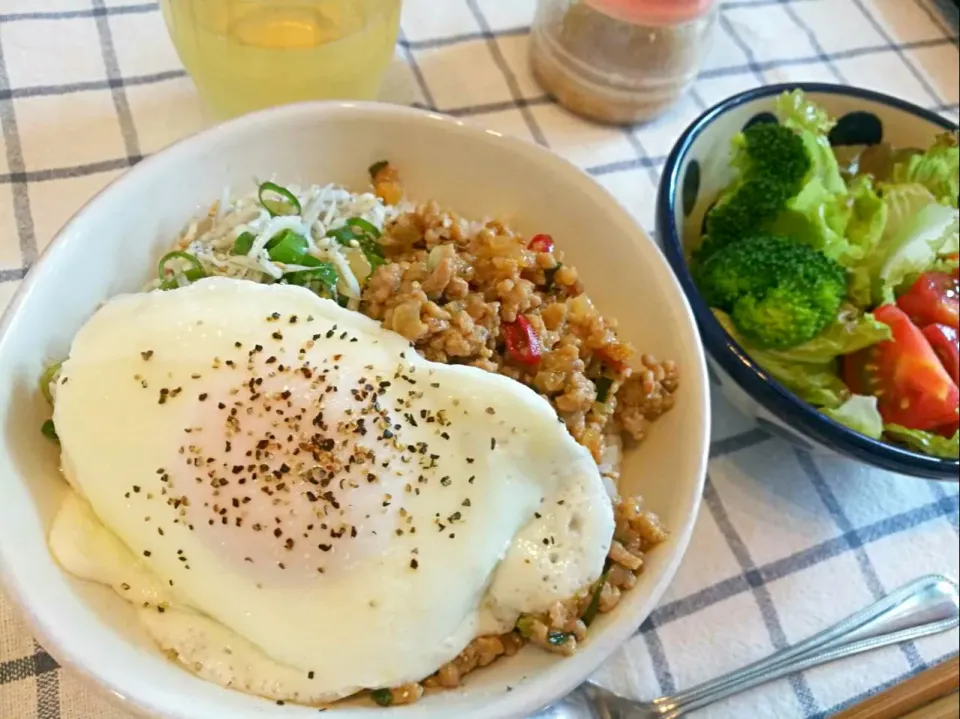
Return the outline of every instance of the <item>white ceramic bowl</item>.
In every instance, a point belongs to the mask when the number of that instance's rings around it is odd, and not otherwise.
[[[18,602],[42,643],[63,664],[80,672],[123,702],[128,710],[159,718],[190,719],[316,716],[316,709],[284,706],[223,689],[194,677],[162,656],[140,630],[130,606],[108,589],[78,581],[59,570],[48,550],[45,536],[67,488],[58,473],[58,451],[38,432],[47,410],[36,383],[47,360],[64,357],[75,333],[103,300],[138,289],[185,222],[220,196],[225,185],[247,191],[254,176],[306,183],[333,181],[360,188],[367,184],[366,167],[386,157],[400,168],[409,197],[434,198],[468,216],[510,216],[524,233],[551,232],[577,269],[601,310],[620,319],[622,334],[640,349],[677,360],[682,374],[678,405],[657,423],[646,443],[626,459],[623,491],[644,494],[672,530],[671,539],[651,553],[644,576],[615,611],[595,624],[590,639],[574,657],[563,659],[532,649],[471,675],[464,689],[435,694],[409,707],[338,706],[324,715],[330,719],[418,716],[427,719],[503,719],[524,717],[570,691],[632,634],[653,608],[681,561],[697,512],[706,466],[710,412],[704,357],[688,303],[660,252],[621,206],[587,176],[547,151],[442,116],[389,106],[349,104],[304,104],[252,115],[189,138],[140,163],[95,198],[66,225],[25,281],[0,325],[0,417],[0,571],[7,592]]]

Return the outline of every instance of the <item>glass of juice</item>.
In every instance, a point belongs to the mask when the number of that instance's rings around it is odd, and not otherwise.
[[[162,10],[175,47],[213,119],[223,119],[270,106],[315,99],[373,99],[378,95],[383,75],[392,58],[399,27],[401,0],[161,0]]]

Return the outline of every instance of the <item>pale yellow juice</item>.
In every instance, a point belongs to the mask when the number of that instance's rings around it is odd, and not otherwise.
[[[372,99],[377,96],[384,72],[392,57],[398,32],[401,0],[162,0],[163,11],[174,45],[205,103],[216,118],[224,118],[279,104],[316,99]]]

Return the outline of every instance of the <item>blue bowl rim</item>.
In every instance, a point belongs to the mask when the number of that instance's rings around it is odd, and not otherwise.
[[[750,102],[797,89],[810,93],[843,95],[873,101],[911,114],[947,130],[958,130],[957,125],[931,111],[908,102],[876,91],[825,83],[797,82],[758,87],[734,95],[706,110],[683,132],[667,158],[661,178],[656,205],[657,232],[668,260],[690,303],[705,345],[713,358],[737,383],[774,415],[790,417],[799,429],[821,444],[836,448],[844,454],[883,469],[924,478],[959,481],[960,461],[933,457],[867,437],[833,420],[789,391],[752,361],[742,347],[726,332],[696,288],[685,259],[681,234],[673,220],[682,180],[678,173],[693,143],[714,120],[733,109]]]

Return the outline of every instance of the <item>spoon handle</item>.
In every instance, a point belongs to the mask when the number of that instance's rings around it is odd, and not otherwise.
[[[829,662],[881,647],[960,627],[960,598],[957,584],[943,576],[929,575],[909,583],[873,604],[800,643],[777,652],[767,658],[670,697],[663,697],[652,702],[653,713],[667,719],[675,719],[689,712],[761,684]]]

